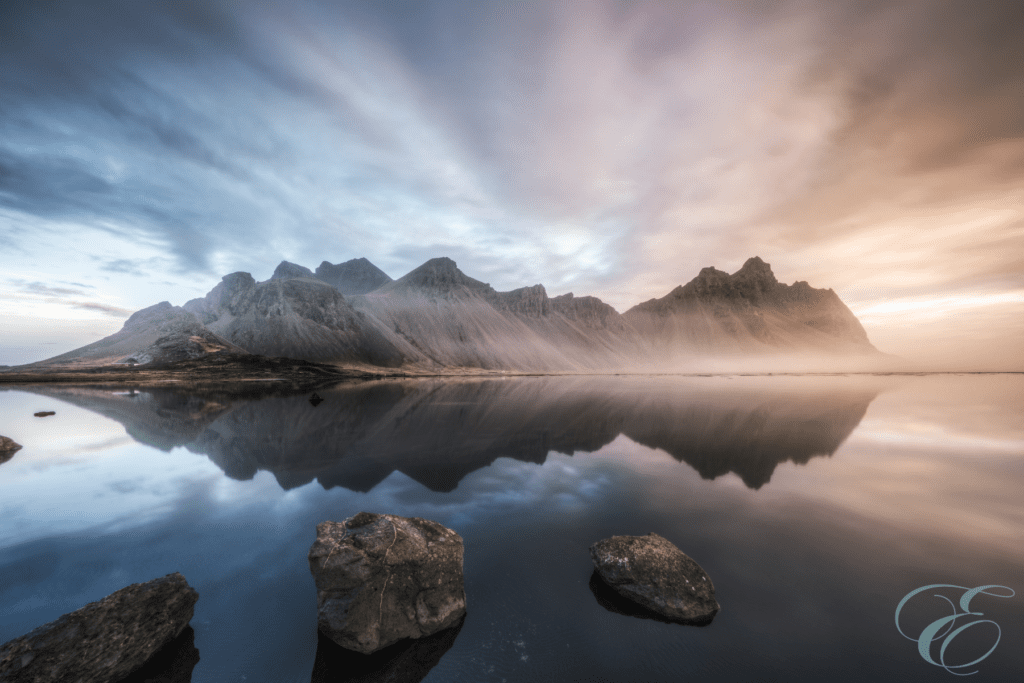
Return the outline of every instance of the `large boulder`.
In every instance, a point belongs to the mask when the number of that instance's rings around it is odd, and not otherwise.
[[[8,437],[0,436],[0,463],[3,463],[11,459],[16,452],[23,447]]]
[[[422,638],[456,625],[465,614],[466,603],[463,576],[463,540],[456,532],[430,520],[362,512],[341,522],[326,521],[317,525],[317,537],[309,552],[308,561],[317,586],[319,631],[342,647],[368,654],[406,638]]]
[[[646,536],[614,536],[597,542],[589,548],[597,572],[601,579],[618,594],[671,621],[683,623],[708,623],[720,609],[711,579],[699,565],[670,542],[657,534],[651,533]]]
[[[68,681],[79,683],[106,683],[120,680],[141,667],[155,653],[182,633],[192,617],[198,594],[179,572],[147,582],[128,586],[97,602],[91,603],[35,630],[0,646],[0,681],[7,683],[54,683]]]

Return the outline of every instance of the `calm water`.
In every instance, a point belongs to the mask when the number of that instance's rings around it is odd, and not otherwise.
[[[200,594],[189,638],[177,652],[183,680],[202,681],[289,681],[375,679],[371,666],[395,680],[460,681],[726,681],[733,683],[812,681],[952,681],[952,673],[927,663],[895,627],[895,607],[909,591],[931,584],[1007,586],[1015,597],[978,596],[956,626],[985,619],[949,641],[946,663],[969,663],[1001,639],[989,657],[966,669],[975,681],[1024,680],[1024,375],[520,378],[503,380],[395,381],[343,386],[319,392],[325,400],[314,408],[305,396],[249,398],[154,391],[54,390],[0,391],[0,432],[25,446],[0,468],[0,643],[131,583],[181,571]],[[315,593],[306,558],[318,521],[342,519],[363,510],[433,518],[464,536],[468,615],[461,629],[422,645],[356,665],[317,641]],[[664,535],[701,564],[714,580],[722,612],[705,628],[662,623],[608,610],[592,590],[588,545],[608,535],[653,532]],[[931,590],[906,605],[902,625],[910,636],[953,610]],[[53,417],[33,418],[38,410],[55,410]],[[946,589],[955,604],[964,590]]]

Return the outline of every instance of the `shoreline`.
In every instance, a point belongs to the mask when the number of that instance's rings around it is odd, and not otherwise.
[[[10,368],[0,371],[0,386],[66,385],[155,386],[210,389],[220,385],[251,385],[253,390],[261,392],[281,390],[292,391],[315,389],[343,382],[400,379],[474,379],[522,377],[673,376],[687,377],[746,376],[766,377],[779,376],[842,376],[846,375],[889,376],[1024,374],[1022,370],[854,370],[762,371],[732,370],[676,372],[666,371],[550,372],[453,368],[442,371],[411,368],[354,368],[294,359],[257,356],[240,356],[231,354],[177,361],[148,366],[103,365],[87,366],[58,366],[29,369]]]

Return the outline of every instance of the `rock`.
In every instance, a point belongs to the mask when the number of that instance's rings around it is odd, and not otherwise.
[[[65,681],[85,683],[118,681],[141,667],[158,651],[181,634],[192,617],[198,595],[181,574],[175,573],[148,582],[128,586],[97,602],[91,603],[0,647],[0,681],[7,683],[39,683]]]
[[[0,436],[0,463],[3,463],[11,459],[16,452],[22,448],[22,446],[6,436]]]
[[[342,647],[368,655],[406,638],[422,638],[456,625],[465,614],[466,601],[463,578],[463,539],[455,532],[431,520],[361,512],[342,522],[324,521],[317,526],[317,538],[309,552],[308,561],[317,586],[319,631]]]
[[[420,639],[407,639],[369,655],[342,648],[322,634],[318,634],[318,642],[311,683],[335,683],[340,680],[349,683],[418,683],[424,679],[453,645],[464,623],[464,617],[453,627]]]
[[[188,625],[182,633],[152,656],[142,667],[116,683],[191,683],[193,670],[200,660],[200,654],[194,643],[194,630]]]
[[[36,417],[45,417],[55,415],[55,411],[41,411],[34,413],[35,418]]]
[[[315,278],[314,272],[307,268],[287,261],[282,261],[277,267],[270,279],[285,279],[305,277],[306,278]]]
[[[599,541],[590,547],[591,556],[601,579],[620,595],[669,620],[681,623],[708,623],[720,609],[711,579],[699,565],[670,542],[657,534],[651,533],[646,536],[615,536]]]
[[[390,277],[365,258],[359,258],[334,265],[324,260],[316,270],[315,276],[339,290],[343,295],[356,295],[368,293],[392,281]]]

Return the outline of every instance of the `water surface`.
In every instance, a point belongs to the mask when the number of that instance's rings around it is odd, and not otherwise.
[[[156,390],[59,389],[0,392],[0,432],[25,446],[0,471],[0,643],[129,584],[180,570],[200,593],[193,622],[192,681],[324,681],[352,665],[316,638],[314,589],[305,558],[318,522],[365,510],[436,519],[464,537],[468,615],[460,630],[410,652],[392,652],[370,664],[384,668],[417,658],[427,665],[402,669],[416,681],[780,681],[951,680],[952,674],[928,663],[896,629],[893,613],[904,594],[927,584],[1002,585],[1016,590],[1015,598],[978,597],[970,605],[1001,628],[1000,644],[975,669],[972,680],[1021,680],[1024,670],[1024,375],[855,376],[580,377],[391,381],[343,385],[319,392],[325,401],[314,407],[305,395],[257,398]],[[700,563],[714,580],[722,610],[704,629],[663,623],[608,610],[592,591],[588,545],[608,535],[661,533]],[[996,640],[995,626],[980,625],[955,638],[946,662],[963,663],[982,655]],[[907,610],[910,631],[950,612],[949,606],[935,598]],[[56,410],[54,417],[32,418],[38,410]]]

